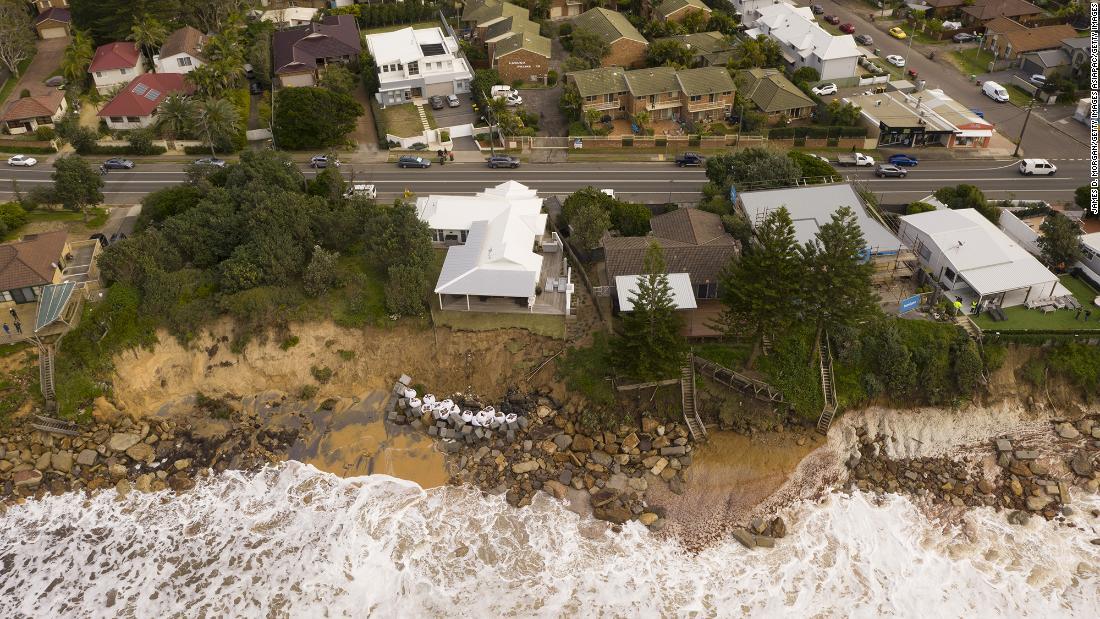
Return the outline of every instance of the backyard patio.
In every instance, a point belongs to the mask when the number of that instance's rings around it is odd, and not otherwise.
[[[1007,320],[995,322],[987,311],[976,317],[974,322],[984,331],[1007,333],[1036,332],[1064,332],[1095,331],[1100,333],[1100,307],[1093,302],[1100,294],[1082,280],[1071,275],[1064,275],[1059,278],[1062,285],[1068,289],[1081,305],[1081,311],[1074,309],[1056,309],[1052,311],[1044,312],[1039,309],[1030,309],[1023,305],[1002,309]],[[1085,311],[1091,311],[1091,315],[1086,322]]]

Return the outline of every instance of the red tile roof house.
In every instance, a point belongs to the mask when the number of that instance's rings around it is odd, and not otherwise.
[[[100,46],[96,51],[87,71],[92,74],[96,88],[101,92],[107,91],[119,85],[128,83],[136,76],[145,73],[144,65],[140,52],[135,44],[131,42],[115,42]]]
[[[145,73],[136,78],[98,112],[98,117],[105,118],[109,129],[135,129],[148,127],[154,123],[157,107],[171,94],[178,93],[191,94],[195,87],[187,81],[184,74],[161,74]]]
[[[313,86],[325,65],[336,62],[347,63],[357,59],[362,48],[362,40],[354,17],[347,15],[328,15],[321,21],[277,31],[273,34],[273,47],[274,71],[283,87]]]
[[[61,282],[65,258],[71,252],[65,231],[55,231],[34,235],[26,235],[21,241],[0,245],[0,305],[29,303],[37,300],[43,286]]]
[[[44,94],[21,98],[13,101],[5,108],[0,119],[8,133],[15,135],[33,132],[40,126],[51,126],[63,117],[67,109],[67,104],[63,91],[53,89]]]

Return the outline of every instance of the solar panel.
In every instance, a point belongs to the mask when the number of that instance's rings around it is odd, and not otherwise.
[[[154,89],[150,89],[144,96],[151,101],[155,101],[160,95],[160,91]]]
[[[139,96],[145,93],[149,88],[144,84],[139,83],[134,87],[133,92]]]

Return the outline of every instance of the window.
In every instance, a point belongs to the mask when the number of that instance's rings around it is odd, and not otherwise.
[[[110,116],[109,120],[114,123],[120,123],[124,122],[124,118],[120,116]]]
[[[192,66],[192,60],[189,56],[185,56],[177,59],[178,66],[183,67]]]
[[[923,259],[928,260],[931,258],[931,250],[925,245],[921,244],[918,250],[918,252]]]
[[[103,77],[103,73],[99,71],[97,71],[96,70],[95,75],[97,78],[101,78]]]
[[[696,285],[696,297],[702,299],[706,299],[717,298],[717,282],[707,282]]]
[[[5,302],[11,302],[13,299],[11,293],[7,291],[0,291],[0,301]]]
[[[412,62],[408,63],[408,71],[409,75],[419,75],[419,66],[417,60]]]
[[[701,95],[693,95],[691,96],[690,97],[690,101],[693,102],[698,102],[702,99]]]
[[[119,70],[121,75],[125,75],[128,73],[128,69],[124,68],[120,68]]]
[[[139,117],[133,116],[126,116],[126,121],[130,123],[139,123],[141,119]]]
[[[956,279],[957,274],[949,267],[945,267],[944,276],[944,280],[954,283]]]

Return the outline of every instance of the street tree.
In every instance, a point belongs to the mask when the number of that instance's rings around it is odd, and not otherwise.
[[[686,350],[686,343],[681,333],[682,317],[677,313],[661,247],[654,241],[647,250],[644,260],[644,273],[637,279],[637,291],[631,295],[632,311],[623,312],[621,334],[617,339],[615,358],[621,371],[631,378],[639,380],[656,380],[678,375]]]
[[[647,50],[647,63],[651,66],[669,66],[679,68],[687,68],[691,66],[694,55],[690,49],[681,41],[674,39],[664,39],[652,43]]]
[[[14,0],[2,0],[0,4],[0,61],[16,79],[20,76],[19,64],[32,57],[35,51],[35,41],[30,16],[22,2]]]
[[[101,203],[104,197],[102,191],[104,183],[101,174],[96,170],[82,157],[78,155],[60,156],[54,163],[54,170],[51,176],[54,184],[56,198],[63,207],[69,210],[82,212],[84,221],[88,221],[88,207]]]
[[[193,108],[192,124],[196,132],[203,137],[210,147],[211,156],[215,157],[216,145],[227,143],[238,128],[239,119],[237,111],[231,103],[224,99],[217,99],[209,98],[198,101]]]
[[[840,325],[853,326],[876,314],[877,304],[872,282],[874,267],[867,255],[867,245],[853,210],[847,206],[842,206],[833,213],[829,222],[822,224],[815,239],[801,248],[802,260],[805,266],[802,301],[795,309],[795,314],[802,320],[815,322],[819,330]]]
[[[574,28],[572,36],[572,55],[580,58],[587,62],[590,67],[599,67],[603,59],[610,52],[610,47],[607,42],[595,33],[584,28]]]
[[[735,153],[726,153],[708,158],[706,164],[706,174],[711,183],[720,188],[725,195],[730,187],[735,185],[739,189],[758,189],[791,185],[803,175],[800,165],[782,153],[758,147],[751,147]]]
[[[944,187],[934,192],[935,198],[951,209],[964,209],[971,208],[975,209],[995,225],[999,225],[1000,209],[986,199],[982,191],[974,185],[966,184],[961,184],[953,187]]]
[[[1054,212],[1048,216],[1040,226],[1040,232],[1037,242],[1044,260],[1048,265],[1062,272],[1082,258],[1082,252],[1079,239],[1080,229],[1076,223],[1060,212]]]
[[[726,308],[721,321],[729,335],[741,337],[751,334],[779,335],[797,320],[792,309],[801,305],[801,289],[804,279],[804,270],[798,249],[793,222],[786,207],[769,212],[755,231],[755,244],[725,269],[721,277],[720,296]]]

